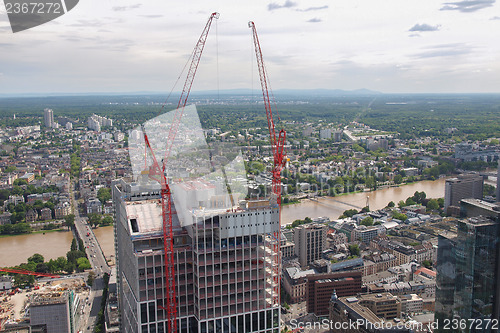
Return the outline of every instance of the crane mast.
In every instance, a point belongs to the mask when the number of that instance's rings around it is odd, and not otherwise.
[[[283,128],[276,139],[276,132],[272,112],[268,88],[268,80],[261,49],[260,44],[254,22],[250,21],[247,25],[252,29],[253,39],[256,55],[261,85],[269,130],[274,163],[273,162],[272,181],[272,192],[275,197],[272,201],[276,200],[275,204],[281,205],[281,170],[283,169],[285,152],[284,153],[284,148],[286,133]]]
[[[171,190],[165,175],[167,162],[187,101],[205,44],[213,19],[218,19],[220,14],[214,11],[210,16],[192,54],[192,59],[181,95],[167,136],[166,149],[165,156],[160,164],[157,160],[148,138],[145,130],[143,129],[146,151],[151,152],[153,163],[149,170],[149,176],[159,182],[161,186],[161,197],[164,251],[165,281],[165,289],[166,293],[165,297],[164,306],[158,306],[165,311],[167,315],[167,332],[172,333],[177,333],[177,305],[175,285],[174,253],[173,248],[172,215],[172,203]]]
[[[284,163],[284,148],[286,133],[284,129],[281,129],[277,138],[272,112],[268,88],[269,84],[258,37],[254,22],[250,21],[248,24],[252,31],[254,45],[257,61],[268,125],[270,135],[271,147],[273,154],[272,187],[271,204],[277,206],[279,210],[279,225],[281,225],[281,173]],[[277,230],[270,237],[271,241],[269,246],[272,252],[273,288],[273,292],[272,297],[274,306],[280,306],[280,286],[281,264],[280,237],[279,226]]]

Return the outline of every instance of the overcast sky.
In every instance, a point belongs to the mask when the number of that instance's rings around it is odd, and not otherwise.
[[[0,3],[0,93],[107,92],[170,91],[185,64],[211,12],[218,11],[221,17],[212,26],[194,85],[193,90],[204,90],[246,88],[259,89],[258,75],[248,21],[255,21],[272,89],[341,89],[350,90],[364,88],[390,93],[409,92],[500,92],[500,4],[495,0],[442,1],[438,0],[280,0],[273,1],[195,0],[178,1],[81,0],[79,4],[65,15],[49,23],[13,34],[10,28],[5,8]],[[175,91],[182,89],[182,78]]]

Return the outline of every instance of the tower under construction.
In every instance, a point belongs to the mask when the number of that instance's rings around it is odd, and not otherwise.
[[[217,194],[217,186],[202,179],[183,183],[175,189],[182,198],[190,198],[205,208],[192,209],[182,222],[173,206],[173,239],[175,282],[177,306],[177,332],[217,333],[232,332],[278,332],[280,319],[279,290],[279,267],[275,267],[280,255],[276,248],[278,240],[274,236],[279,230],[279,207],[266,200],[250,201],[240,200],[237,206],[227,210],[227,202]],[[162,226],[161,189],[158,183],[145,180],[135,183],[128,183],[123,180],[117,180],[112,184],[115,215],[115,242],[119,304],[121,316],[121,332],[168,332],[168,320],[166,310],[165,266]]]

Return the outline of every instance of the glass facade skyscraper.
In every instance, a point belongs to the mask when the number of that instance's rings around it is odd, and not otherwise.
[[[438,244],[436,306],[436,317],[442,324],[444,319],[492,319],[498,317],[498,300],[496,296],[498,287],[498,263],[499,229],[498,222],[482,217],[473,217],[458,222],[456,235],[440,235]],[[488,328],[475,324],[471,332],[490,332]],[[477,321],[485,325],[487,321]]]

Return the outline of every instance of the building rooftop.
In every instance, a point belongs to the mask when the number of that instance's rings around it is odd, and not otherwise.
[[[67,302],[67,296],[66,292],[49,292],[51,293],[35,294],[34,294],[32,298],[30,300],[30,306],[42,306],[56,304],[62,304]]]
[[[344,270],[348,268],[352,268],[359,267],[363,266],[363,259],[361,258],[355,258],[357,259],[353,259],[344,261],[338,263],[332,264],[331,269],[332,272]]]
[[[316,272],[312,269],[307,270],[303,271],[296,267],[287,267],[289,268],[285,268],[286,272],[287,272],[291,279],[297,279],[305,277],[308,275],[315,274]]]
[[[126,202],[126,207],[127,217],[129,221],[129,231],[131,235],[145,233],[158,232],[162,230],[162,217],[161,206],[159,200],[147,200],[143,201],[132,201]]]

